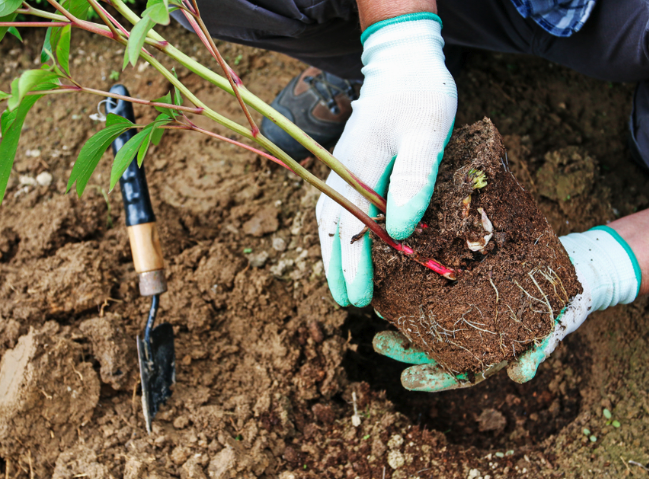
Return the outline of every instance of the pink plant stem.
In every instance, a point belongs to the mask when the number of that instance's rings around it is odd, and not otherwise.
[[[218,134],[209,131],[192,124],[191,126],[183,128],[184,129],[193,130],[202,133],[206,135],[229,143],[243,148],[254,153],[264,157],[270,160],[294,173],[296,173],[290,167],[277,158],[271,155],[260,150],[245,144]]]
[[[252,136],[255,137],[259,134],[259,129],[252,118],[249,111],[240,95],[239,88],[242,83],[240,79],[234,72],[225,62],[212,39],[201,17],[196,3],[194,1],[194,8],[198,21],[190,14],[183,10],[183,13],[192,27],[198,33],[200,31],[199,37],[209,51],[223,70],[238,101],[251,127]]]
[[[27,92],[27,96],[40,95],[44,95],[60,93],[67,93],[76,91],[90,93],[95,95],[113,98],[148,106],[165,108],[180,111],[197,114],[201,114],[205,110],[201,108],[188,107],[171,104],[149,101],[104,91],[85,87],[77,86],[63,85],[56,90],[36,91]]]
[[[77,18],[70,13],[57,2],[54,0],[47,0],[50,5],[51,5],[58,11],[63,15],[72,23],[79,28],[89,31],[98,35],[113,39],[116,39],[113,33],[102,29],[96,24],[92,22],[88,22]]]
[[[108,11],[104,9],[105,14],[108,19],[128,38],[130,37],[130,32],[123,27]]]
[[[114,25],[108,17],[106,11],[103,7],[98,4],[96,0],[87,0],[91,6],[106,25],[110,30],[114,38],[119,37],[119,33]]]
[[[63,27],[69,25],[73,25],[73,22],[0,22],[0,27]]]
[[[204,110],[203,108],[199,108],[180,106],[169,104],[149,101],[112,93],[90,88],[80,87],[78,90],[97,95],[110,97],[111,98],[119,99],[130,102],[155,107],[160,107],[197,114],[201,114]]]

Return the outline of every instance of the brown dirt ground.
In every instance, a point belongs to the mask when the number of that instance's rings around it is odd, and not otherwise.
[[[647,477],[640,465],[649,463],[649,313],[647,299],[593,315],[579,331],[568,338],[529,385],[514,385],[503,372],[473,389],[434,395],[404,392],[398,378],[403,366],[371,352],[372,334],[388,326],[367,310],[342,310],[333,303],[324,280],[313,211],[318,194],[299,181],[253,155],[203,137],[168,134],[147,159],[149,183],[168,265],[169,292],[162,297],[160,318],[175,325],[179,380],[170,402],[155,419],[153,435],[147,437],[140,410],[133,350],[149,305],[138,295],[118,192],[109,194],[111,228],[101,189],[108,185],[109,157],[100,165],[83,200],[63,195],[71,165],[82,144],[99,126],[87,117],[96,109],[97,97],[56,97],[42,100],[27,121],[5,202],[0,211],[0,351],[7,365],[0,380],[0,473],[10,478],[46,477],[67,478],[306,478]],[[629,161],[625,141],[632,86],[600,83],[540,60],[474,52],[457,80],[460,93],[459,126],[490,116],[504,137],[513,171],[535,198],[558,234],[578,231],[649,206],[649,178]],[[250,89],[268,101],[304,66],[279,54],[224,44],[224,53],[231,61],[242,55],[237,69]],[[121,49],[75,32],[72,63],[75,74],[90,86],[109,89],[111,71],[121,69]],[[9,38],[0,46],[0,88],[5,91],[18,70],[31,68],[40,50],[41,34],[31,33],[23,47]],[[163,95],[168,87],[144,67],[120,75],[132,94],[148,99]],[[229,97],[181,70],[180,76],[217,110],[244,121]],[[187,51],[210,65],[194,38],[174,27],[168,35]],[[46,170],[54,177],[51,186],[28,186],[29,180]],[[602,409],[608,408],[621,427],[608,426]],[[354,392],[361,424],[352,426]],[[155,113],[135,107],[142,121],[152,119]],[[325,167],[311,165],[315,174],[326,177]],[[596,441],[583,434],[586,427]]]

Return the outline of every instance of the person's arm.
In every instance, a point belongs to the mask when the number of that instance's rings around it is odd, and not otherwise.
[[[436,0],[357,0],[361,28],[363,31],[369,26],[380,21],[407,14],[425,12],[437,13],[437,7]]]
[[[608,226],[615,230],[627,243],[635,255],[640,267],[642,274],[642,280],[639,295],[649,294],[649,208],[640,212],[621,218],[610,223]]]

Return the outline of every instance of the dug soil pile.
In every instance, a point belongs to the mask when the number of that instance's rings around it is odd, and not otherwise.
[[[594,314],[539,367],[535,380],[519,386],[502,372],[472,388],[439,394],[409,393],[402,388],[399,375],[406,366],[372,352],[372,337],[391,326],[368,309],[341,309],[332,301],[323,272],[314,213],[317,193],[290,174],[251,153],[199,136],[171,132],[146,157],[148,181],[167,265],[169,292],[162,296],[158,319],[172,323],[176,335],[177,383],[172,397],[153,422],[153,434],[147,435],[142,417],[134,337],[143,332],[150,301],[139,297],[118,190],[104,197],[110,175],[110,154],[105,155],[81,200],[63,193],[73,164],[84,142],[103,125],[90,120],[99,100],[93,96],[56,96],[41,100],[27,119],[4,203],[0,209],[0,351],[12,386],[0,391],[0,478],[180,479],[378,479],[437,478],[643,477],[649,459],[649,313],[646,300]],[[626,158],[625,137],[632,87],[600,83],[536,59],[475,53],[457,79],[462,98],[456,124],[471,124],[488,115],[503,135],[510,166],[558,234],[579,231],[649,206],[649,179]],[[75,31],[70,66],[85,86],[108,90],[117,74],[133,95],[156,99],[170,90],[146,65],[122,72],[123,47]],[[269,102],[305,66],[282,55],[222,43],[223,51],[250,90]],[[32,68],[40,55],[44,31],[23,31],[24,45],[6,37],[0,48],[0,90],[7,91],[18,71]],[[242,124],[246,121],[232,98],[178,68],[179,77],[208,105]],[[169,26],[163,35],[208,66],[214,64],[191,33]],[[135,105],[137,122],[151,122],[158,113]],[[305,165],[322,179],[328,170],[311,161]],[[199,126],[214,128],[194,117]]]
[[[375,271],[375,293],[373,306],[419,348],[428,353],[449,373],[482,372],[494,365],[514,359],[550,333],[560,312],[582,289],[569,258],[549,224],[537,207],[532,197],[518,182],[509,169],[507,157],[500,134],[490,120],[486,119],[456,131],[446,149],[431,203],[422,220],[426,228],[419,228],[406,242],[420,257],[433,259],[456,271],[457,280],[452,282],[416,263],[376,239],[373,243],[373,256]]]

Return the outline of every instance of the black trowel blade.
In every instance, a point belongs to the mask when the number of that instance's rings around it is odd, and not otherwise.
[[[140,371],[142,390],[142,403],[147,431],[151,434],[151,422],[160,408],[172,393],[172,387],[175,383],[175,356],[173,327],[168,323],[163,323],[151,330],[150,349],[151,357],[147,357],[146,344],[138,335],[137,340],[138,359]]]

